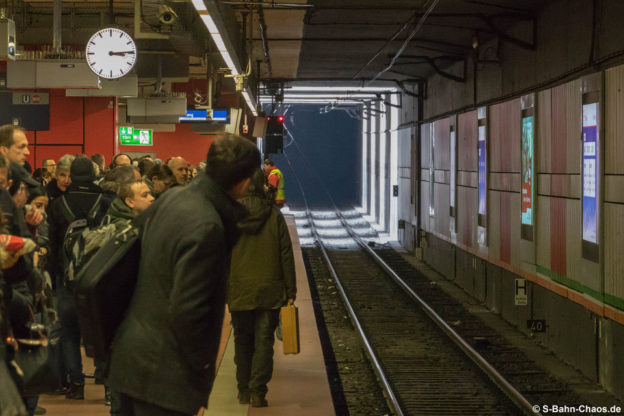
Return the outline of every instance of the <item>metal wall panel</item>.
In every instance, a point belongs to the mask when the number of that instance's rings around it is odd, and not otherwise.
[[[507,192],[500,192],[500,226],[499,230],[500,240],[500,260],[505,263],[511,264],[511,193]],[[493,241],[491,237],[489,241]]]
[[[624,299],[624,257],[622,254],[624,250],[624,205],[618,204],[604,203],[605,224],[609,225],[605,230],[605,260],[605,293],[611,295]]]
[[[421,125],[421,137],[420,141],[421,149],[421,169],[429,169],[429,161],[430,137],[431,123]]]
[[[604,177],[605,185],[605,195],[604,199],[605,201],[621,203],[624,204],[624,175],[612,175]],[[608,224],[607,222],[604,223]]]
[[[580,174],[580,160],[581,148],[580,143],[582,135],[582,78],[565,84],[566,92],[566,129],[567,133],[565,147],[561,149],[567,149],[566,156],[566,173]]]
[[[537,238],[536,245],[537,256],[536,261],[538,265],[550,269],[550,252],[551,248],[550,241],[551,230],[550,221],[550,202],[551,198],[543,196],[537,196],[537,209],[536,224],[537,228],[536,237]]]
[[[398,219],[403,220],[407,223],[411,223],[413,218],[411,177],[412,171],[412,161],[411,157],[412,153],[411,127],[404,129],[400,129],[397,136],[398,144],[398,185],[399,189],[398,214]]]
[[[597,292],[601,292],[601,281],[600,264],[584,259],[582,256],[581,201],[580,200],[566,199],[566,222],[567,234],[566,238],[567,248],[567,277]]]
[[[458,114],[458,133],[457,137],[458,153],[458,171],[472,171],[476,172],[478,168],[477,145],[478,132],[477,127],[477,110]]]
[[[539,173],[551,172],[551,131],[552,127],[551,112],[551,89],[549,89],[538,93],[537,101],[537,110],[538,114],[537,119],[537,128],[536,132],[537,136],[536,151],[536,167]]]
[[[477,202],[478,196],[478,192],[476,188],[458,187],[458,216],[458,241],[468,247],[477,247],[476,238],[477,216],[478,206]]]
[[[488,221],[489,229],[488,227],[489,237],[488,254],[491,259],[497,260],[501,260],[501,244],[500,237],[501,219],[503,214],[500,208],[501,204],[501,196],[502,192],[491,190],[488,193],[488,206],[492,208],[489,212]]]
[[[521,168],[521,113],[520,98],[498,104],[490,107],[490,112],[488,117],[490,131],[488,140],[489,154],[490,172],[520,172]]]
[[[609,69],[605,74],[605,124],[605,174],[624,174],[624,65]]]
[[[450,238],[450,228],[449,224],[450,218],[449,214],[450,196],[450,186],[447,184],[436,183],[434,192],[435,204],[435,231],[438,233]]]
[[[552,89],[551,108],[551,160],[551,164],[549,173],[557,173],[562,174],[566,173],[567,148],[567,132],[566,109],[566,101],[567,97],[566,90],[566,85],[560,85]],[[577,140],[577,146],[581,146]]]
[[[421,228],[428,232],[432,231],[429,226],[429,181],[421,181],[421,201],[420,208]]]
[[[434,168],[437,169],[450,170],[450,118],[443,118],[445,119],[438,120],[434,122],[434,150],[435,154],[434,159]]]
[[[567,271],[566,264],[566,200],[562,198],[557,198],[551,197],[550,200],[550,261],[550,270],[561,275],[565,276]],[[580,255],[580,250],[577,254]]]
[[[521,243],[526,241],[521,239],[521,194],[519,193],[507,193],[510,201],[510,243],[511,247],[510,256],[511,265],[518,267],[521,267]]]

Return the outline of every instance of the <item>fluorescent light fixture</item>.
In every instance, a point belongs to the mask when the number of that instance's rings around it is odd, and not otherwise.
[[[332,104],[337,105],[363,105],[363,103],[359,101],[348,100],[340,101],[332,100],[310,99],[299,99],[293,100],[284,98],[283,103],[286,104],[317,104],[328,105]],[[263,98],[259,99],[261,104],[272,103],[272,99]]]
[[[373,94],[356,95],[344,94],[334,94],[330,93],[326,94],[294,94],[284,93],[284,99],[322,99],[331,101],[334,100],[344,99],[359,100],[372,99],[377,99],[377,96]],[[263,95],[262,98],[270,98],[270,95]]]
[[[203,13],[205,14],[200,14],[200,15],[206,26],[210,34],[219,34],[219,32],[216,25],[214,21],[210,15]],[[198,1],[202,1],[200,0],[195,0]]]
[[[258,114],[256,110],[255,106],[248,91],[248,89],[246,89],[242,91],[242,94],[247,104],[254,116],[257,116]]]
[[[201,11],[207,11],[207,10],[203,1],[204,0],[191,0],[195,8],[198,12]]]
[[[221,55],[227,66],[230,70],[232,75],[239,75],[240,73],[237,69],[229,53],[221,35],[214,21],[210,15],[205,13],[200,13],[200,9],[197,8],[196,2],[204,2],[201,0],[194,0],[193,3],[212,37],[213,41]],[[206,10],[204,5],[202,10]]]
[[[353,92],[394,92],[398,89],[394,87],[351,87],[347,86],[343,87],[313,86],[293,86],[289,88],[288,87],[288,91],[308,91],[321,93],[327,91],[342,91],[346,93]]]

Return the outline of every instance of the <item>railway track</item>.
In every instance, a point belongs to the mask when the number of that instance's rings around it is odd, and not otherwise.
[[[313,170],[335,209],[334,218],[315,218],[309,208],[296,171],[292,169],[304,200],[307,223],[316,247],[303,249],[308,271],[316,281],[334,283],[343,300],[345,309],[360,337],[384,393],[390,411],[397,415],[513,415],[517,414],[540,415],[541,405],[558,403],[587,404],[563,381],[558,380],[542,370],[518,348],[508,343],[503,337],[466,309],[464,305],[439,288],[392,249],[373,249],[360,237],[367,233],[350,226],[355,219],[340,212],[318,174]],[[360,405],[348,406],[350,414],[364,415],[382,414],[373,402],[375,394],[360,387],[355,400]],[[353,245],[328,246],[323,242],[339,235],[352,238]],[[341,223],[345,231],[324,229],[327,222]],[[366,378],[367,370],[359,368],[355,384]],[[355,364],[352,355],[348,352],[346,361]],[[324,283],[326,295],[331,295],[330,286]],[[343,399],[348,405],[349,401],[346,387]],[[339,309],[334,300],[330,309]]]
[[[308,257],[322,256],[341,293],[352,320],[367,348],[369,357],[383,386],[388,403],[393,412],[398,415],[513,415],[526,413],[526,409],[517,403],[519,397],[512,399],[491,381],[491,375],[484,372],[461,352],[449,338],[414,301],[409,295],[387,276],[386,272],[376,263],[364,249],[330,249],[324,246],[322,239],[318,238],[319,248],[307,253]],[[310,221],[313,234],[318,236],[311,214]]]

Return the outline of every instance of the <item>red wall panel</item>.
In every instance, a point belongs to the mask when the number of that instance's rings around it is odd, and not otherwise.
[[[65,97],[65,90],[50,90],[50,127],[49,131],[40,131],[37,135],[37,144],[83,144],[83,107],[84,97]]]
[[[177,124],[175,132],[155,132],[153,136],[153,146],[119,146],[120,152],[155,152],[164,162],[168,157],[181,156],[194,165],[205,159],[208,149],[215,136],[209,135],[200,135],[191,131],[191,125],[187,124]]]
[[[500,260],[510,265],[511,243],[511,193],[507,192],[500,192],[500,213],[499,211],[500,225],[499,231],[500,239]]]
[[[552,136],[551,153],[551,172],[555,173],[566,174],[566,160],[567,156],[566,147],[567,143],[566,100],[566,85],[561,85],[552,89],[552,120],[551,124],[552,128],[551,132]]]
[[[463,113],[458,115],[458,128],[457,143],[458,149],[457,153],[458,157],[458,170],[473,171],[477,171],[477,137],[478,139],[477,111],[470,111],[472,112]]]
[[[48,158],[53,158],[56,162],[62,156],[66,154],[72,154],[74,155],[82,152],[82,145],[52,146],[41,145],[36,147],[37,159],[37,166],[33,165],[33,169],[40,167],[43,161]]]
[[[113,99],[109,97],[90,97],[85,100],[85,153],[90,156],[95,153],[99,153],[105,156],[106,161],[110,161],[114,151],[115,129],[114,112],[112,104]]]
[[[551,265],[550,269],[554,272],[566,276],[566,199],[560,198],[550,197],[550,225]]]

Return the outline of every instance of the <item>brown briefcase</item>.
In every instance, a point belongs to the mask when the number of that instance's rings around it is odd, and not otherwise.
[[[280,315],[282,330],[282,341],[284,354],[297,354],[300,352],[299,333],[298,308],[292,304],[281,308]]]

